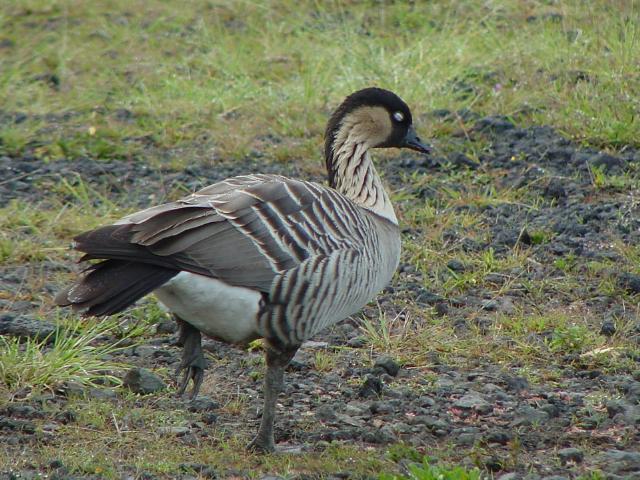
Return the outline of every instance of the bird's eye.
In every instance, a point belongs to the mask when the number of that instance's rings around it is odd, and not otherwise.
[[[404,114],[401,112],[398,111],[393,113],[393,119],[398,122],[402,122],[404,119]]]

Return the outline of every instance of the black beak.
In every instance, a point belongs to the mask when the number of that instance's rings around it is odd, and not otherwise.
[[[419,152],[427,154],[431,153],[431,148],[428,144],[423,143],[417,135],[413,126],[410,126],[408,131],[405,137],[403,147],[418,151]]]

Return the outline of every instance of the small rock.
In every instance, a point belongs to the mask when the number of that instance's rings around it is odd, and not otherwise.
[[[5,430],[21,432],[31,434],[35,433],[35,423],[25,420],[20,420],[12,419],[4,417],[0,417],[0,430]]]
[[[503,461],[499,458],[495,456],[490,456],[484,460],[484,465],[487,470],[491,472],[496,472],[501,471],[504,467]]]
[[[173,435],[179,436],[184,435],[190,432],[190,428],[183,426],[169,426],[165,427],[160,427],[156,430],[158,434]]]
[[[622,158],[616,157],[605,153],[601,153],[591,162],[591,166],[599,168],[608,173],[617,172],[621,172],[626,166],[626,162]]]
[[[333,406],[328,404],[324,404],[315,409],[315,414],[318,420],[325,422],[331,422],[336,420],[336,414],[335,410]]]
[[[625,394],[626,399],[633,404],[640,404],[640,382],[634,381],[629,381],[624,384],[622,388]]]
[[[448,422],[433,416],[423,415],[419,415],[411,419],[410,423],[414,425],[424,425],[428,429],[432,431],[439,431],[448,432],[451,428]]]
[[[53,433],[59,429],[59,426],[56,424],[50,423],[46,423],[41,426],[42,430],[45,432]]]
[[[60,394],[68,398],[79,397],[84,396],[86,392],[83,386],[76,382],[68,381],[70,382],[64,382],[60,387],[58,391]]]
[[[558,406],[554,404],[550,403],[544,403],[546,404],[539,405],[539,409],[544,412],[548,414],[550,418],[554,418],[559,416],[560,412],[560,410]]]
[[[329,347],[329,346],[328,342],[322,341],[318,341],[308,340],[303,343],[301,347],[303,349],[325,349]]]
[[[363,439],[365,442],[379,444],[387,444],[396,442],[397,440],[396,436],[392,430],[389,426],[386,425],[373,432],[367,432],[364,436],[363,434]]]
[[[628,272],[620,274],[618,278],[618,283],[620,287],[631,293],[635,294],[640,293],[640,275],[633,274]]]
[[[471,446],[475,443],[477,436],[475,433],[461,433],[458,437],[456,441],[456,444],[462,446]]]
[[[465,166],[471,169],[477,169],[480,164],[474,161],[466,155],[460,152],[456,152],[449,155],[448,160],[454,165],[459,166],[457,167]]]
[[[436,403],[434,399],[430,397],[426,396],[422,396],[417,399],[417,401],[418,405],[423,408],[429,408],[435,406]]]
[[[21,404],[9,404],[7,407],[7,412],[10,416],[14,417],[31,418],[42,418],[43,416],[42,412],[29,405]]]
[[[376,414],[382,414],[391,413],[395,410],[393,405],[389,402],[379,401],[373,401],[369,406],[371,413]]]
[[[516,411],[514,420],[510,423],[512,427],[525,426],[539,426],[543,424],[549,419],[549,414],[543,411],[534,408],[529,406],[524,406]]]
[[[451,259],[447,264],[447,268],[454,272],[459,273],[463,273],[466,269],[465,265],[460,261],[456,259]]]
[[[544,190],[543,196],[550,199],[560,200],[566,198],[567,194],[566,190],[562,181],[558,179],[552,179],[547,185]]]
[[[501,133],[515,128],[515,125],[507,117],[501,116],[487,116],[477,121],[475,125],[475,129],[479,131],[486,131],[494,133]]]
[[[365,338],[360,336],[349,339],[347,342],[347,346],[348,346],[352,348],[362,348],[366,346],[367,342]]]
[[[74,411],[68,410],[67,410],[59,412],[54,415],[54,420],[63,424],[68,424],[76,421],[77,419],[77,415]]]
[[[39,340],[47,339],[47,343],[52,343],[55,339],[55,334],[56,328],[54,324],[45,321],[34,319],[25,315],[17,315],[10,313],[5,313],[0,315],[0,335],[9,335],[24,338],[31,338]]]
[[[347,425],[348,425],[359,428],[363,428],[364,424],[362,420],[353,417],[345,414],[336,413],[336,420]]]
[[[218,418],[216,414],[208,412],[204,413],[201,417],[202,422],[206,424],[207,425],[212,425],[216,423]]]
[[[640,470],[640,453],[636,452],[616,450],[607,450],[601,457],[605,461],[615,468],[614,473],[635,472]]]
[[[176,322],[172,319],[165,319],[161,321],[156,325],[156,333],[161,334],[172,334],[177,331],[177,327]]]
[[[379,378],[372,375],[367,375],[364,382],[359,391],[358,396],[366,398],[374,396],[379,396],[382,392],[383,385],[381,380]]]
[[[286,367],[287,371],[302,371],[309,368],[309,366],[306,360],[301,360],[294,358],[293,358]],[[303,357],[298,357],[301,358]]]
[[[362,406],[362,407],[351,404],[346,404],[348,405],[345,405],[344,411],[346,415],[355,416],[361,416],[367,411],[366,406]]]
[[[518,473],[514,472],[508,472],[510,473],[506,473],[498,477],[498,480],[519,480],[521,477]]]
[[[493,407],[483,398],[483,396],[475,392],[472,392],[465,395],[459,399],[454,403],[454,407],[459,408],[465,410],[473,410],[480,414],[487,414],[493,411]]]
[[[143,368],[136,368],[129,369],[123,381],[123,384],[135,393],[144,394],[149,394],[166,389],[166,385],[159,376],[148,370]]]
[[[502,445],[506,445],[512,438],[512,436],[510,433],[499,431],[493,431],[488,433],[485,437],[486,443],[497,443]]]
[[[506,384],[507,390],[513,391],[517,393],[529,389],[529,383],[527,379],[523,377],[516,377],[507,375],[503,377]]]
[[[189,403],[188,411],[193,412],[206,412],[216,410],[220,407],[219,403],[206,396],[198,396]]]
[[[558,455],[563,466],[569,462],[579,463],[583,461],[584,457],[584,453],[580,450],[576,448],[565,448],[558,451]]]
[[[612,399],[613,400],[608,400],[605,404],[606,409],[608,414],[610,418],[612,418],[619,414],[623,414],[630,406],[624,402],[620,400]]]
[[[58,459],[53,459],[55,460],[51,460],[48,465],[50,469],[59,469],[64,467],[64,465],[62,461]]]
[[[526,229],[506,228],[497,232],[492,243],[497,246],[513,247],[520,244],[527,245],[532,245],[532,240],[530,235]]]
[[[392,358],[388,356],[382,356],[377,359],[374,365],[374,368],[380,368],[393,377],[397,376],[400,369],[400,365]]]
[[[481,304],[482,309],[486,311],[497,311],[499,306],[499,305],[498,301],[494,300],[483,300]]]
[[[86,397],[89,399],[101,400],[105,401],[117,399],[117,394],[114,390],[106,388],[90,388],[86,393]]]
[[[600,334],[604,336],[609,337],[613,336],[616,332],[616,327],[614,322],[610,320],[607,320],[602,323],[600,331]]]
[[[422,289],[416,297],[416,303],[424,305],[436,305],[445,301],[444,297],[441,296],[426,289]]]

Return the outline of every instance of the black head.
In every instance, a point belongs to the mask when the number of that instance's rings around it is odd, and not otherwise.
[[[355,128],[362,139],[374,148],[387,148],[392,147],[413,149],[425,153],[430,151],[429,147],[421,142],[413,129],[411,112],[407,104],[394,93],[380,88],[370,87],[356,92],[348,96],[333,114],[327,126],[325,137],[325,155],[328,161],[331,155],[334,141],[340,136],[342,129]]]

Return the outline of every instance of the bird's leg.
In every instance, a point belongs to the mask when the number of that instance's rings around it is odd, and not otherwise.
[[[250,450],[266,453],[275,451],[274,432],[274,428],[275,409],[278,396],[282,389],[283,383],[284,370],[297,351],[297,347],[292,349],[278,350],[268,346],[265,354],[267,367],[264,383],[264,403],[260,427],[256,436],[247,447]]]
[[[182,380],[179,382],[178,395],[182,396],[185,392],[190,379],[193,380],[193,388],[189,398],[193,399],[197,396],[204,377],[204,370],[206,367],[206,361],[202,351],[200,331],[188,323],[182,320],[176,316],[175,318],[180,328],[180,332],[177,344],[183,346],[183,354],[181,362],[176,371],[177,378],[183,371]]]

